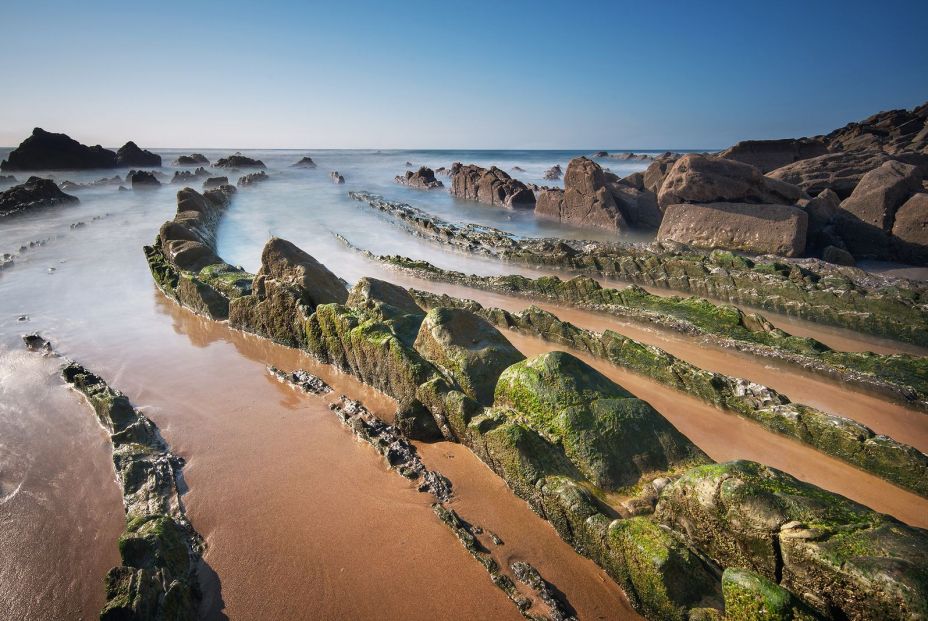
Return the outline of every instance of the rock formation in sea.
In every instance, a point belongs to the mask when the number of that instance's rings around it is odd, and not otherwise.
[[[425,166],[421,166],[417,171],[408,170],[404,175],[399,175],[395,177],[395,182],[400,184],[419,189],[428,190],[440,188],[444,187],[442,182],[436,179],[433,170]]]
[[[562,169],[560,165],[555,165],[545,170],[542,177],[546,180],[558,180],[562,177],[563,173]]]
[[[451,195],[463,199],[474,200],[491,205],[510,208],[522,208],[531,209],[535,207],[535,195],[525,184],[513,178],[505,172],[494,166],[488,169],[475,165],[464,165],[460,163],[454,163],[451,169]]]
[[[315,169],[317,166],[310,156],[305,156],[295,163],[290,167],[294,168]]]
[[[127,180],[133,189],[143,189],[160,187],[161,183],[157,177],[150,171],[139,170],[128,173]]]
[[[115,152],[105,149],[99,145],[90,147],[82,144],[64,134],[48,132],[40,128],[35,128],[32,134],[8,155],[8,159],[0,163],[0,170],[9,171],[72,170],[97,169],[109,169],[117,167],[117,157]]]
[[[173,184],[190,184],[204,177],[209,177],[211,173],[203,167],[198,167],[193,171],[186,170],[184,171],[175,171],[174,175],[170,182]]]
[[[118,150],[116,154],[118,167],[159,167],[163,164],[161,156],[140,148],[134,142],[129,141]]]
[[[12,187],[0,193],[0,217],[47,207],[64,204],[71,204],[79,202],[78,198],[62,192],[52,180],[33,176],[25,182]]]
[[[258,168],[262,169],[266,168],[265,164],[260,160],[254,159],[246,156],[239,152],[234,153],[236,154],[217,160],[213,165],[216,167],[233,169],[246,168]]]
[[[190,155],[180,155],[173,163],[174,166],[209,166],[211,161],[203,155],[198,153],[194,153]]]
[[[240,187],[249,186],[268,180],[270,177],[263,171],[260,171],[241,176],[236,183]]]
[[[344,184],[345,180],[344,176],[337,171],[332,171],[329,176],[333,183],[338,184]]]
[[[214,189],[229,184],[229,178],[226,176],[218,176],[214,177],[208,177],[203,183],[203,189]]]

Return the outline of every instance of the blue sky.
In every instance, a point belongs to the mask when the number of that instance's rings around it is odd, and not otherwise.
[[[15,145],[36,126],[68,133],[84,142],[118,146],[128,139],[153,147],[329,148],[718,148],[746,138],[775,138],[821,133],[885,108],[912,107],[928,99],[928,0],[861,2],[678,2],[674,0],[626,2],[480,2],[361,2],[330,0],[323,2],[53,2],[5,0],[0,15],[0,145]]]

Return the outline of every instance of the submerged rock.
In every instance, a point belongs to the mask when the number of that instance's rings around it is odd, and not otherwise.
[[[190,155],[180,155],[173,163],[174,166],[210,166],[210,160],[203,155],[198,153],[194,153]]]
[[[426,190],[435,189],[443,187],[443,183],[435,178],[434,172],[428,167],[422,166],[416,171],[407,171],[404,175],[395,177],[395,182],[401,184],[419,189]]]
[[[488,169],[475,165],[464,165],[460,163],[456,163],[452,166],[450,175],[452,184],[451,191],[452,196],[463,199],[474,200],[491,205],[512,208],[526,208],[530,209],[535,207],[535,195],[525,184],[511,177],[505,172],[494,166]]]
[[[129,141],[118,150],[116,154],[118,167],[159,167],[163,164],[161,156],[140,148],[134,142]]]
[[[9,153],[8,159],[0,163],[0,170],[8,171],[109,169],[117,166],[116,152],[105,149],[99,145],[88,147],[64,134],[46,132],[40,128],[35,128],[31,136],[27,138],[15,149]]]
[[[267,168],[261,160],[253,159],[244,155],[237,151],[236,153],[225,158],[221,158],[215,162],[214,166],[221,168],[230,168],[234,169],[241,168]]]
[[[314,169],[318,167],[317,166],[310,156],[305,156],[291,166],[291,168]]]
[[[0,193],[0,217],[41,208],[64,204],[71,204],[79,202],[78,198],[62,192],[52,180],[33,176],[24,183],[13,187]]]
[[[345,180],[344,176],[337,171],[332,171],[329,176],[333,183],[337,184],[344,184]]]

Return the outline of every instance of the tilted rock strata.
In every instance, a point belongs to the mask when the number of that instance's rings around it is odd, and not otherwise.
[[[454,163],[450,171],[451,185],[450,194],[458,198],[472,200],[495,206],[511,208],[524,208],[531,209],[535,207],[535,195],[525,184],[513,178],[502,170],[494,166],[488,169],[475,165],[464,165],[460,163]]]

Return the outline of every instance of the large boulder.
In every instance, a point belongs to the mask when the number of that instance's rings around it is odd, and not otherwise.
[[[889,238],[897,210],[912,194],[921,189],[922,172],[917,167],[893,160],[887,162],[865,174],[851,195],[841,203],[841,209],[836,218],[838,232],[851,253],[858,257],[890,258]]]
[[[434,171],[430,168],[423,166],[416,171],[409,170],[404,175],[395,177],[395,182],[401,184],[411,187],[423,190],[429,190],[443,187],[443,183],[435,178]]]
[[[118,167],[159,167],[163,164],[161,156],[140,148],[133,141],[129,141],[118,150],[116,154]]]
[[[429,311],[421,325],[415,344],[416,350],[425,358],[447,373],[462,389],[468,395],[484,405],[489,405],[493,402],[494,392],[499,377],[505,369],[525,358],[492,324],[475,314],[463,309],[438,307]]]
[[[52,180],[33,176],[24,183],[10,188],[0,193],[0,217],[40,208],[63,204],[78,203],[78,198],[62,192]]]
[[[531,209],[535,207],[535,194],[523,183],[513,178],[502,170],[494,166],[488,169],[475,165],[464,165],[460,163],[454,163],[450,172],[452,196],[463,199],[474,200],[491,205],[513,208],[526,208]]]
[[[305,341],[304,322],[319,304],[344,303],[348,297],[348,292],[342,281],[314,258],[287,240],[274,237],[269,240],[263,249],[261,266],[252,283],[252,294],[230,301],[229,320],[231,326],[245,329],[284,344],[297,347],[302,346]]]
[[[657,194],[659,191],[667,174],[679,157],[673,154],[667,154],[656,159],[650,164],[643,174],[643,180],[644,188]]]
[[[82,144],[64,134],[48,132],[40,128],[35,128],[31,136],[26,139],[8,155],[8,159],[0,163],[0,170],[11,171],[109,169],[117,167],[116,153],[98,145],[90,147]]]
[[[658,206],[656,194],[649,190],[630,185],[637,180],[634,174],[618,182],[610,184],[610,191],[619,210],[628,224],[633,228],[646,229],[657,229],[662,222],[663,214]]]
[[[521,423],[552,443],[561,446],[574,468],[593,484],[605,490],[616,490],[636,483],[647,473],[672,469],[693,462],[707,459],[702,452],[647,403],[637,398],[582,361],[565,352],[555,351],[533,357],[513,365],[502,373],[496,386],[494,408],[515,410]]]
[[[920,192],[913,195],[897,210],[892,230],[892,242],[895,259],[902,261],[919,264],[928,264],[928,193]]]
[[[221,168],[229,168],[233,169],[244,168],[254,168],[265,169],[266,167],[262,161],[245,156],[238,151],[234,154],[225,158],[221,158],[215,162],[214,166]]]
[[[677,160],[667,174],[658,194],[658,203],[665,211],[667,206],[680,203],[717,203],[721,202],[744,203],[793,204],[801,197],[801,190],[793,185],[765,177],[753,166],[732,160],[689,153]]]
[[[768,173],[767,177],[796,185],[809,194],[814,196],[826,189],[831,189],[843,200],[851,194],[863,175],[892,158],[880,151],[865,151],[863,152],[838,152],[807,159],[783,166]]]
[[[661,241],[673,241],[707,249],[719,248],[758,254],[776,254],[786,256],[799,256],[805,251],[808,217],[805,211],[794,206],[782,205],[735,203],[726,202],[705,204],[674,204],[667,207],[657,237]]]
[[[844,498],[798,480],[786,473],[752,462],[738,461],[694,468],[662,490],[655,516],[659,521],[683,534],[690,543],[719,565],[749,569],[793,592],[821,614],[829,619],[914,619],[928,616],[928,532],[908,526]]]
[[[720,157],[737,161],[754,166],[764,173],[798,161],[827,154],[829,148],[819,139],[809,138],[799,139],[765,140],[750,140],[740,142],[720,153]]]

